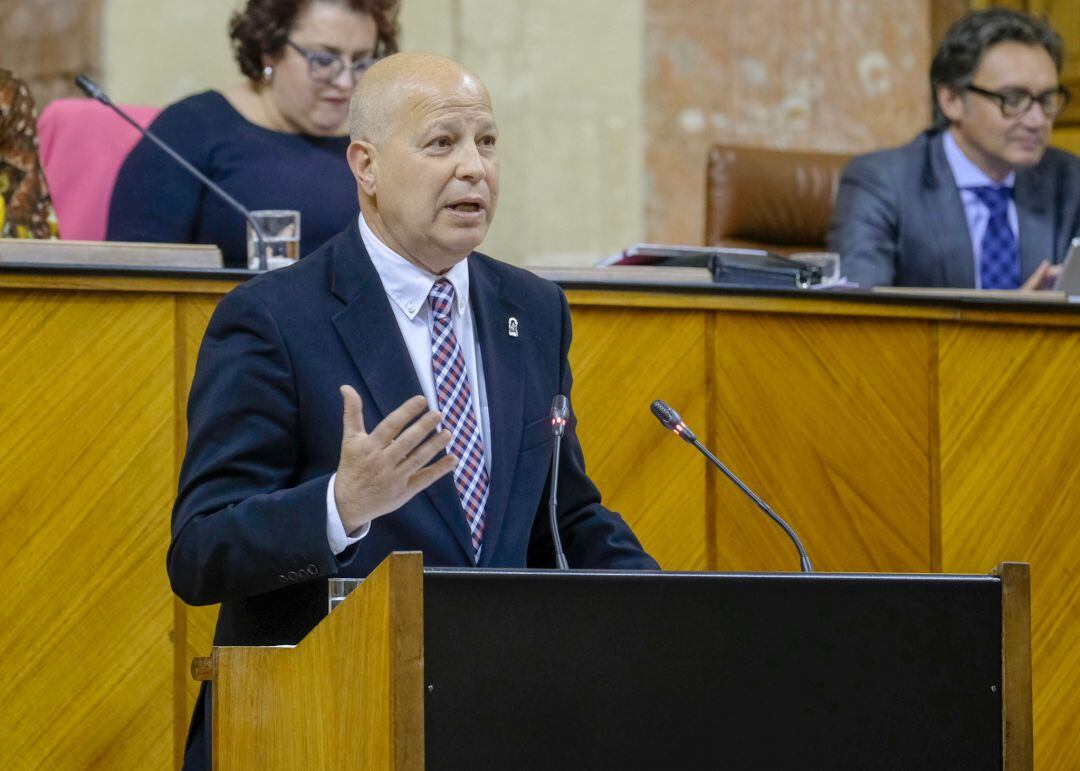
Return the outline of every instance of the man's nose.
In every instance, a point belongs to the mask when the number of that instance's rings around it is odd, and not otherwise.
[[[1049,117],[1043,108],[1042,103],[1037,100],[1033,100],[1031,105],[1021,118],[1021,123],[1026,126],[1033,129],[1039,129],[1053,124],[1053,118]]]
[[[473,142],[464,142],[459,155],[456,170],[456,176],[460,179],[472,181],[480,181],[486,177],[486,168],[479,150]]]

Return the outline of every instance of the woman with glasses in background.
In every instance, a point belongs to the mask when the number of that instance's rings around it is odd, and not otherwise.
[[[349,97],[357,78],[379,58],[397,51],[397,0],[251,0],[230,21],[230,36],[237,61],[246,80],[219,91],[209,91],[190,96],[166,108],[150,128],[249,210],[290,209],[301,211],[301,254],[307,254],[344,227],[357,211],[356,185],[345,159]],[[247,267],[245,219],[145,138],[133,149],[120,170],[110,202],[108,240],[215,244],[221,249],[226,267]]]

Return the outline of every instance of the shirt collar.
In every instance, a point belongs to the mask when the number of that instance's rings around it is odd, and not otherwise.
[[[992,179],[972,161],[968,158],[957,144],[949,129],[943,132],[943,146],[946,158],[958,188],[962,189],[974,187],[1013,187],[1015,183],[1015,172],[1011,172],[1002,182],[997,182]]]
[[[450,281],[455,291],[455,300],[459,316],[463,315],[468,305],[469,293],[469,273],[467,260],[462,260],[456,264],[444,275],[438,276],[414,264],[392,250],[373,233],[362,214],[358,217],[361,238],[387,294],[409,319],[413,320],[428,303],[428,297],[432,287],[437,280],[444,278]]]

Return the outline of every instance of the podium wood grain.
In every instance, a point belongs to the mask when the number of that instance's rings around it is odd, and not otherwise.
[[[986,571],[1002,560],[1031,561],[1035,758],[1040,769],[1080,766],[1080,744],[1072,720],[1080,710],[1080,599],[1074,557],[1080,550],[1073,521],[1080,506],[1080,399],[1080,315],[1050,306],[1027,310],[906,301],[569,290],[575,323],[573,402],[589,469],[611,507],[621,511],[667,570],[794,570],[792,545],[691,448],[663,430],[647,410],[652,398],[669,400],[725,462],[798,528],[820,570]],[[175,481],[185,442],[184,409],[199,342],[214,306],[231,284],[219,280],[0,273],[0,578],[7,590],[0,608],[0,766],[74,768],[93,766],[166,768],[178,762],[198,685],[189,676],[190,659],[210,653],[216,607],[190,608],[171,596],[164,567]]]
[[[353,768],[404,771],[424,768],[422,555],[416,552],[393,556],[344,601],[358,613],[334,613],[294,648],[255,648],[227,647],[214,649],[214,766],[221,771],[280,767],[281,759],[303,759],[303,767],[315,769]],[[278,726],[272,719],[252,720],[252,710],[288,721]],[[311,730],[297,730],[297,724],[312,726]]]

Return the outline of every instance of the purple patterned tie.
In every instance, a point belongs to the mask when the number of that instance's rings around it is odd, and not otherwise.
[[[444,417],[444,425],[453,433],[449,449],[460,461],[454,471],[455,485],[464,510],[471,536],[475,559],[479,563],[484,526],[489,481],[484,459],[483,441],[472,403],[471,389],[461,350],[452,328],[451,313],[454,301],[454,288],[448,280],[442,279],[434,284],[428,296],[433,315],[432,338],[432,363],[438,406]]]
[[[1015,289],[1019,287],[1021,275],[1017,251],[1016,238],[1008,221],[1008,208],[1013,192],[1012,187],[996,186],[968,187],[989,210],[989,221],[981,244],[980,269],[980,284],[982,289]]]

